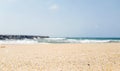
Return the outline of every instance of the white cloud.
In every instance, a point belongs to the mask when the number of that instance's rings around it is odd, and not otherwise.
[[[50,6],[49,9],[50,10],[55,11],[59,10],[59,6],[56,4],[54,4]]]

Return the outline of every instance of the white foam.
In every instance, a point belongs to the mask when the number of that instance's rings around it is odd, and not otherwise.
[[[98,40],[92,39],[74,39],[60,38],[40,38],[38,39],[31,39],[17,40],[0,40],[0,44],[31,44],[38,43],[42,44],[55,43],[105,43],[116,42],[120,42],[120,40],[100,40],[96,39]]]
[[[0,44],[26,44],[37,43],[37,41],[31,40],[0,40]]]

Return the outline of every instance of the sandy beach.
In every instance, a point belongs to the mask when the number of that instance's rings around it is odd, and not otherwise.
[[[94,44],[90,43],[92,44],[21,44],[16,44],[12,45],[4,44],[0,45],[0,71],[120,71],[120,43],[98,43]]]

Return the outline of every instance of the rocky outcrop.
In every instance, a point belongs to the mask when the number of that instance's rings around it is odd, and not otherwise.
[[[0,35],[0,40],[13,39],[32,39],[45,38],[49,38],[49,36],[40,36],[28,35]]]

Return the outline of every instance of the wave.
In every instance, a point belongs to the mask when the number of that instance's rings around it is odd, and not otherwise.
[[[39,43],[37,41],[25,39],[23,40],[0,40],[0,44],[30,44]]]
[[[73,39],[69,38],[45,38],[43,39],[39,39],[38,42],[41,43],[41,42],[48,43],[110,43],[115,42],[113,43],[120,42],[120,38],[119,40],[117,39],[118,40],[108,39],[103,39],[105,40],[98,38],[100,39],[96,38],[98,39],[89,39],[83,38],[85,39],[77,38],[71,38]]]
[[[93,39],[83,38],[85,39],[77,38],[39,38],[35,39],[24,39],[20,40],[22,39],[18,39],[14,40],[16,39],[12,40],[14,39],[0,40],[0,44],[29,44],[42,43],[42,44],[45,43],[45,44],[48,43],[113,43],[113,42],[115,43],[119,43],[120,41],[120,39],[104,39],[98,38],[100,39],[96,38],[98,39]]]

